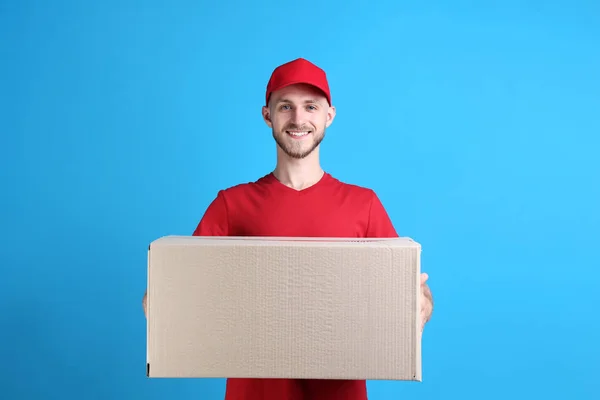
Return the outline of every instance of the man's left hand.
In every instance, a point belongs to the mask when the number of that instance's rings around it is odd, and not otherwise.
[[[426,281],[429,279],[428,274],[422,272],[421,277],[421,317],[422,323],[421,330],[423,330],[426,323],[430,320],[433,309],[433,300],[430,288],[427,286]]]

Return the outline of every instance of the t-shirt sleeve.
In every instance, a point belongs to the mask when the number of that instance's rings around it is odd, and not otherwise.
[[[366,237],[378,238],[399,237],[388,214],[379,198],[374,191],[372,193],[372,197],[370,207],[368,224]]]
[[[220,190],[217,196],[208,207],[193,233],[194,236],[229,236],[229,229],[228,212],[225,197],[223,192]]]

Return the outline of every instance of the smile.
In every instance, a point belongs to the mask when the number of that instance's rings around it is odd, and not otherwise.
[[[294,137],[303,137],[312,132],[310,131],[286,131],[286,133]]]

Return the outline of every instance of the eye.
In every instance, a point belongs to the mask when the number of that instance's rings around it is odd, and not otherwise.
[[[309,105],[308,107],[309,109],[315,111],[313,110],[317,110],[317,107],[314,105]]]
[[[290,108],[290,106],[285,104],[283,105],[281,105],[280,108],[282,110],[286,110]]]

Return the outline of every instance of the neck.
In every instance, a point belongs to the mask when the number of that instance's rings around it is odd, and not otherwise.
[[[298,190],[302,190],[315,184],[323,177],[324,173],[319,161],[317,148],[312,154],[303,159],[294,159],[284,154],[278,154],[277,163],[273,173],[279,182],[291,188]]]

